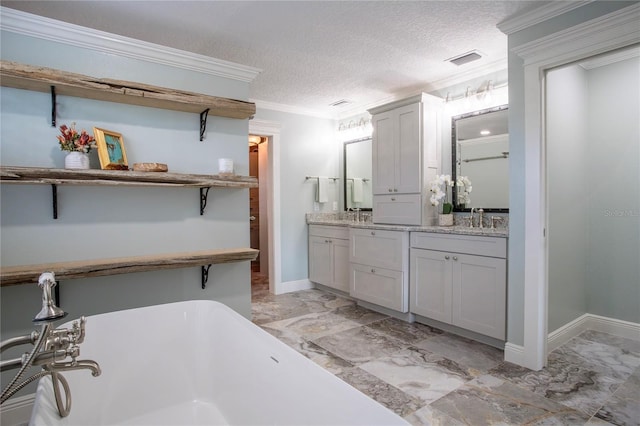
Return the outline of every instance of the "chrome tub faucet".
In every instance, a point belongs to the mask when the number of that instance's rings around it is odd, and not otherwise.
[[[34,344],[33,349],[29,352],[24,353],[21,357],[0,362],[0,371],[19,368],[18,373],[3,390],[0,396],[0,403],[3,403],[28,384],[47,375],[51,375],[56,403],[60,417],[67,417],[71,408],[71,397],[69,385],[61,372],[82,369],[90,370],[94,377],[101,375],[101,370],[97,362],[90,360],[76,360],[80,353],[80,344],[84,341],[86,318],[82,316],[79,321],[74,321],[71,328],[54,329],[52,323],[64,317],[68,314],[55,305],[52,296],[52,289],[56,284],[55,275],[51,272],[45,272],[39,277],[38,284],[42,289],[42,308],[32,322],[42,325],[40,331],[34,331],[28,335],[11,338],[0,343],[0,352],[14,346],[25,344]],[[21,382],[26,370],[33,366],[42,366],[42,370]],[[64,393],[65,402],[61,399]]]

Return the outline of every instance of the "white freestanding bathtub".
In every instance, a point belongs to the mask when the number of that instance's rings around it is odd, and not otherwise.
[[[378,425],[407,424],[403,419],[287,346],[223,304],[211,301],[188,301],[128,310],[87,317],[85,341],[80,345],[80,359],[93,359],[101,365],[102,375],[94,378],[88,370],[63,372],[70,385],[72,397],[71,414],[61,419],[57,411],[50,377],[40,379],[30,425],[181,425]]]

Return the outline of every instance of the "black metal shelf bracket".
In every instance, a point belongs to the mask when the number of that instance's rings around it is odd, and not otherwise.
[[[210,188],[211,187],[202,187],[204,188],[200,188],[200,215],[203,215],[207,204],[208,195]]]
[[[200,113],[200,141],[203,141],[205,132],[206,132],[206,127],[208,114],[210,109],[208,107],[207,109]]]
[[[51,92],[52,109],[51,110],[51,125],[52,127],[56,127],[56,119],[57,115],[56,106],[56,95],[55,86],[51,85],[53,86],[50,86]]]
[[[209,271],[212,265],[208,264],[207,266],[202,266],[201,269],[201,283],[202,289],[205,289],[209,278]]]
[[[52,190],[52,201],[53,215],[53,219],[57,219],[58,217],[58,208],[57,185],[55,184],[51,184]]]

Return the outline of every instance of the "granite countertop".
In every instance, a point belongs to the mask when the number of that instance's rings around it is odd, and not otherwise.
[[[448,227],[434,226],[387,225],[385,224],[375,224],[371,222],[357,222],[353,220],[343,219],[330,216],[330,214],[307,214],[306,220],[308,224],[337,226],[341,226],[357,228],[404,231],[417,232],[424,232],[467,235],[501,237],[505,238],[508,237],[508,227],[498,227],[494,229],[488,228],[480,228],[476,227],[472,228],[462,225],[457,225]]]

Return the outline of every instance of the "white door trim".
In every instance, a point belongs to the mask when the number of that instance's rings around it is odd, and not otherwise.
[[[267,179],[268,183],[267,194],[268,251],[269,255],[269,289],[272,294],[280,294],[284,292],[282,288],[281,269],[281,261],[280,256],[281,252],[280,193],[280,123],[253,119],[249,121],[249,133],[268,137],[268,164]]]
[[[547,350],[547,296],[548,286],[547,263],[547,242],[544,234],[547,224],[545,137],[545,73],[549,69],[640,42],[640,3],[623,9],[517,47],[512,50],[524,60],[525,159],[525,183],[526,187],[525,206],[525,245],[524,268],[525,275],[524,288],[524,349],[523,366],[539,371],[546,364]]]

